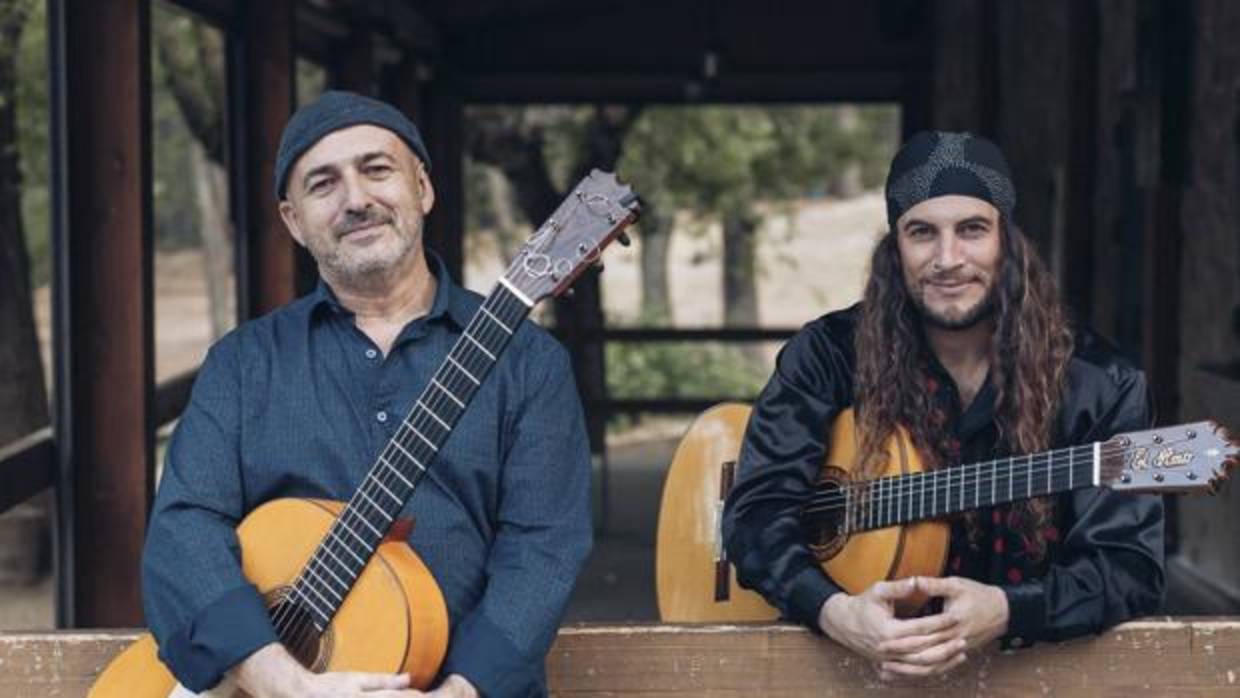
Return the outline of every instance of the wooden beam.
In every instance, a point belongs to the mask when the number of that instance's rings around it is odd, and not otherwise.
[[[0,449],[0,514],[23,502],[54,484],[55,452],[51,428],[47,427]]]
[[[548,685],[551,695],[590,698],[636,696],[776,696],[780,697],[872,695],[915,698],[968,695],[1143,696],[1215,696],[1240,694],[1240,618],[1195,618],[1129,622],[1101,634],[1059,644],[1043,644],[1015,652],[982,651],[943,680],[885,685],[878,680],[871,664],[830,641],[790,625],[678,626],[667,625],[577,626],[561,629],[545,661]],[[137,636],[133,630],[109,633],[60,633],[0,634],[0,694],[10,698],[85,696],[90,684],[108,660]]]
[[[57,434],[59,453],[58,622],[70,626],[119,626],[141,622],[139,560],[153,483],[151,398],[153,378],[150,164],[149,3],[142,0],[56,0],[49,4],[49,25],[54,55],[56,135],[65,145],[55,166],[59,211],[54,233],[57,252]]]
[[[273,179],[274,164],[280,137],[294,105],[293,0],[273,0],[244,4],[230,48],[233,123],[237,125],[234,135],[234,211],[239,232],[239,304],[244,319],[260,316],[292,300],[307,283],[306,263],[279,217]]]
[[[419,125],[425,139],[432,165],[430,176],[436,194],[434,207],[427,221],[424,239],[427,246],[442,257],[450,272],[459,283],[463,278],[464,196],[463,152],[463,131],[464,109],[454,85],[438,81],[430,84],[423,98],[427,116]]]
[[[853,69],[834,71],[747,72],[726,74],[710,82],[699,80],[694,74],[642,73],[561,73],[491,74],[477,73],[458,76],[457,84],[462,99],[474,103],[565,103],[584,102],[630,103],[740,102],[757,103],[820,102],[900,102],[926,79],[919,71],[906,72],[890,70]]]
[[[331,82],[333,87],[368,95],[374,95],[376,91],[375,53],[374,38],[365,27],[355,27],[346,41],[337,46],[332,53],[335,60],[332,70]]]

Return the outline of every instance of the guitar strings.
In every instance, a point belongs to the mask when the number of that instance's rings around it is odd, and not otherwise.
[[[390,490],[398,482],[398,471],[392,463],[395,448],[401,447],[409,454],[416,448],[411,434],[402,434],[403,428],[387,443],[361,485],[354,493],[294,582],[272,619],[273,626],[284,644],[295,650],[303,650],[330,622],[330,617],[312,601],[303,589],[308,586],[323,599],[327,600],[309,576],[317,564],[331,572],[331,566],[320,557],[324,551],[339,561],[331,549],[333,543],[339,548],[348,549],[336,534],[337,523],[359,540],[364,541],[349,525],[350,515],[354,526],[359,523],[357,519],[365,519],[367,525],[374,525],[361,510],[360,498],[370,481],[374,480]],[[437,416],[453,399],[440,393],[450,390],[454,398],[465,391],[482,387],[473,384],[458,366],[456,373],[447,370],[449,363],[446,358],[432,377],[443,387],[438,391],[433,390],[434,384],[429,383],[415,402],[403,424],[411,429],[427,430],[434,418],[421,413],[432,410]],[[469,334],[489,349],[493,340],[500,340],[495,346],[502,347],[512,337],[498,322],[483,323],[484,314],[480,308],[447,354],[466,363],[473,363],[465,354],[475,352],[474,359],[482,355],[481,347],[470,347],[471,342],[464,335]],[[503,284],[497,284],[496,289],[482,306],[498,318],[506,318],[516,305],[525,305],[514,293],[498,293]],[[403,499],[406,503],[425,471],[421,471],[410,480],[413,487]],[[311,619],[303,604],[323,619],[323,629]],[[524,317],[523,312],[513,327],[508,328],[514,335]],[[347,594],[356,578],[338,593]],[[409,439],[411,443],[401,443],[401,435]],[[421,429],[415,424],[420,416],[422,420]],[[489,370],[500,357],[496,354],[496,361],[485,367]],[[320,577],[321,584],[330,588],[329,584]],[[378,492],[371,491],[368,495],[380,496]],[[484,378],[476,376],[480,384]],[[462,414],[465,409],[457,405]],[[391,521],[384,525],[390,529]],[[423,410],[418,410],[420,400]],[[488,306],[494,298],[494,306]]]
[[[1036,480],[1047,478],[1053,480],[1056,474],[1072,469],[1089,468],[1092,476],[1093,460],[1093,445],[1089,444],[1027,456],[1011,456],[1006,464],[1001,459],[913,474],[852,483],[842,488],[814,495],[803,510],[804,515],[838,510],[851,504],[852,493],[863,494],[860,489],[868,486],[872,495],[858,504],[887,505],[907,498],[915,492],[924,495],[926,490],[925,484],[929,478],[934,478],[929,487],[932,497],[942,493],[949,493],[954,488],[977,495],[985,485],[992,485],[1005,475],[1014,483],[1021,474],[1026,492],[1030,491]],[[1100,447],[1100,458],[1111,458],[1134,447],[1103,443]],[[1083,479],[1080,487],[1092,486],[1092,479]],[[937,473],[944,473],[947,480],[940,482]],[[874,493],[875,489],[888,490],[880,493]],[[1050,456],[1038,462],[1041,455]],[[983,473],[981,469],[990,469],[990,473]]]
[[[390,464],[392,441],[400,442],[401,433],[399,431],[385,448],[381,455],[384,462],[382,466],[377,461],[359,489],[355,493],[332,527],[338,522],[355,537],[359,537],[349,526],[348,518],[351,513],[354,518],[353,525],[358,524],[356,519],[364,517],[359,505],[354,505],[370,478],[394,487],[396,479],[396,469]],[[300,647],[308,640],[313,641],[315,633],[311,630],[322,632],[307,616],[296,612],[293,604],[284,604],[272,620],[281,638],[289,638],[291,646]],[[319,609],[305,593],[302,588],[309,586],[317,592],[312,581],[305,575],[313,569],[314,564],[326,564],[321,561],[320,552],[326,550],[330,555],[332,542],[343,548],[348,549],[338,538],[333,530],[329,530],[328,536],[320,544],[319,548],[311,558],[294,584],[293,590],[301,597],[301,601],[313,611],[324,618],[323,625],[331,623],[328,614]],[[497,327],[491,328],[482,323],[483,313],[479,310],[464,331],[490,346],[492,340],[497,338],[506,343],[507,338],[496,333],[504,333],[503,328]],[[468,389],[467,379],[462,375],[456,376],[457,384],[453,385],[453,381],[446,369],[446,360],[434,374],[437,378],[443,378],[442,388],[452,391],[454,398],[460,389]],[[492,294],[492,298],[499,299],[492,310],[502,316],[507,316],[513,305],[519,301],[514,294]],[[447,405],[451,398],[444,396],[433,397],[432,384],[428,383],[428,387],[423,391],[428,398],[422,402],[429,409],[439,410]],[[462,359],[465,349],[470,341],[462,336],[449,351],[449,355],[455,354],[458,347],[462,348]],[[411,417],[417,419],[417,402],[411,411]],[[415,487],[421,475],[415,475],[412,482]],[[487,336],[487,330],[491,330],[491,336]],[[400,444],[412,448],[412,444]],[[343,589],[341,593],[347,593],[348,589]],[[384,482],[385,475],[389,479]],[[392,469],[391,473],[384,472]]]

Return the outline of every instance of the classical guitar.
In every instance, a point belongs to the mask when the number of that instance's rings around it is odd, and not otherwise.
[[[1240,449],[1216,423],[1200,422],[1117,435],[1105,441],[929,471],[925,469],[905,430],[899,430],[886,442],[887,468],[878,479],[862,480],[853,477],[858,442],[852,410],[844,410],[830,426],[830,448],[815,489],[802,508],[801,523],[810,546],[825,572],[848,593],[859,593],[877,581],[916,576],[938,576],[943,572],[951,527],[942,518],[962,511],[1099,485],[1123,492],[1179,493],[1213,491],[1240,457]],[[656,557],[657,596],[661,619],[671,622],[726,622],[774,620],[779,614],[756,593],[740,588],[721,542],[720,523],[723,502],[732,486],[739,449],[751,409],[736,403],[715,406],[698,417],[680,443],[666,477],[659,516]],[[915,612],[926,599],[912,599],[896,607],[899,613]]]
[[[436,675],[447,649],[449,626],[444,599],[429,570],[405,542],[411,523],[397,518],[515,331],[537,301],[563,293],[580,273],[597,261],[603,248],[616,238],[627,244],[623,230],[636,219],[640,206],[636,195],[611,174],[596,170],[583,179],[547,221],[535,231],[465,329],[348,502],[278,499],[262,505],[245,517],[238,528],[244,574],[267,598],[272,623],[282,643],[306,666],[315,671],[407,672],[417,687],[426,687]],[[126,649],[105,670],[90,691],[93,698],[161,698],[190,695],[157,659],[154,639],[148,634]],[[219,698],[240,694],[225,682],[204,694]]]

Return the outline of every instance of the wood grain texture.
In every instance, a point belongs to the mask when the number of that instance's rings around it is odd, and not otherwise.
[[[870,694],[924,698],[934,696],[1240,696],[1240,617],[1167,619],[1127,623],[1097,636],[1009,652],[989,652],[971,660],[947,680],[923,685],[894,686],[880,683],[869,664],[829,641],[791,625],[679,626],[670,625],[576,626],[562,629],[548,657],[547,672],[552,695],[576,698],[660,696],[760,696],[776,698]],[[84,697],[91,681],[109,659],[137,637],[137,631],[0,634],[0,696],[15,698]]]

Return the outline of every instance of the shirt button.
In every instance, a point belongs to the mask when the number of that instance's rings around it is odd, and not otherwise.
[[[365,354],[368,359],[372,359],[376,358],[378,354],[377,350],[371,348],[366,350]]]
[[[377,412],[376,417],[379,422],[383,423],[387,421],[388,417],[386,411],[382,411]]]

